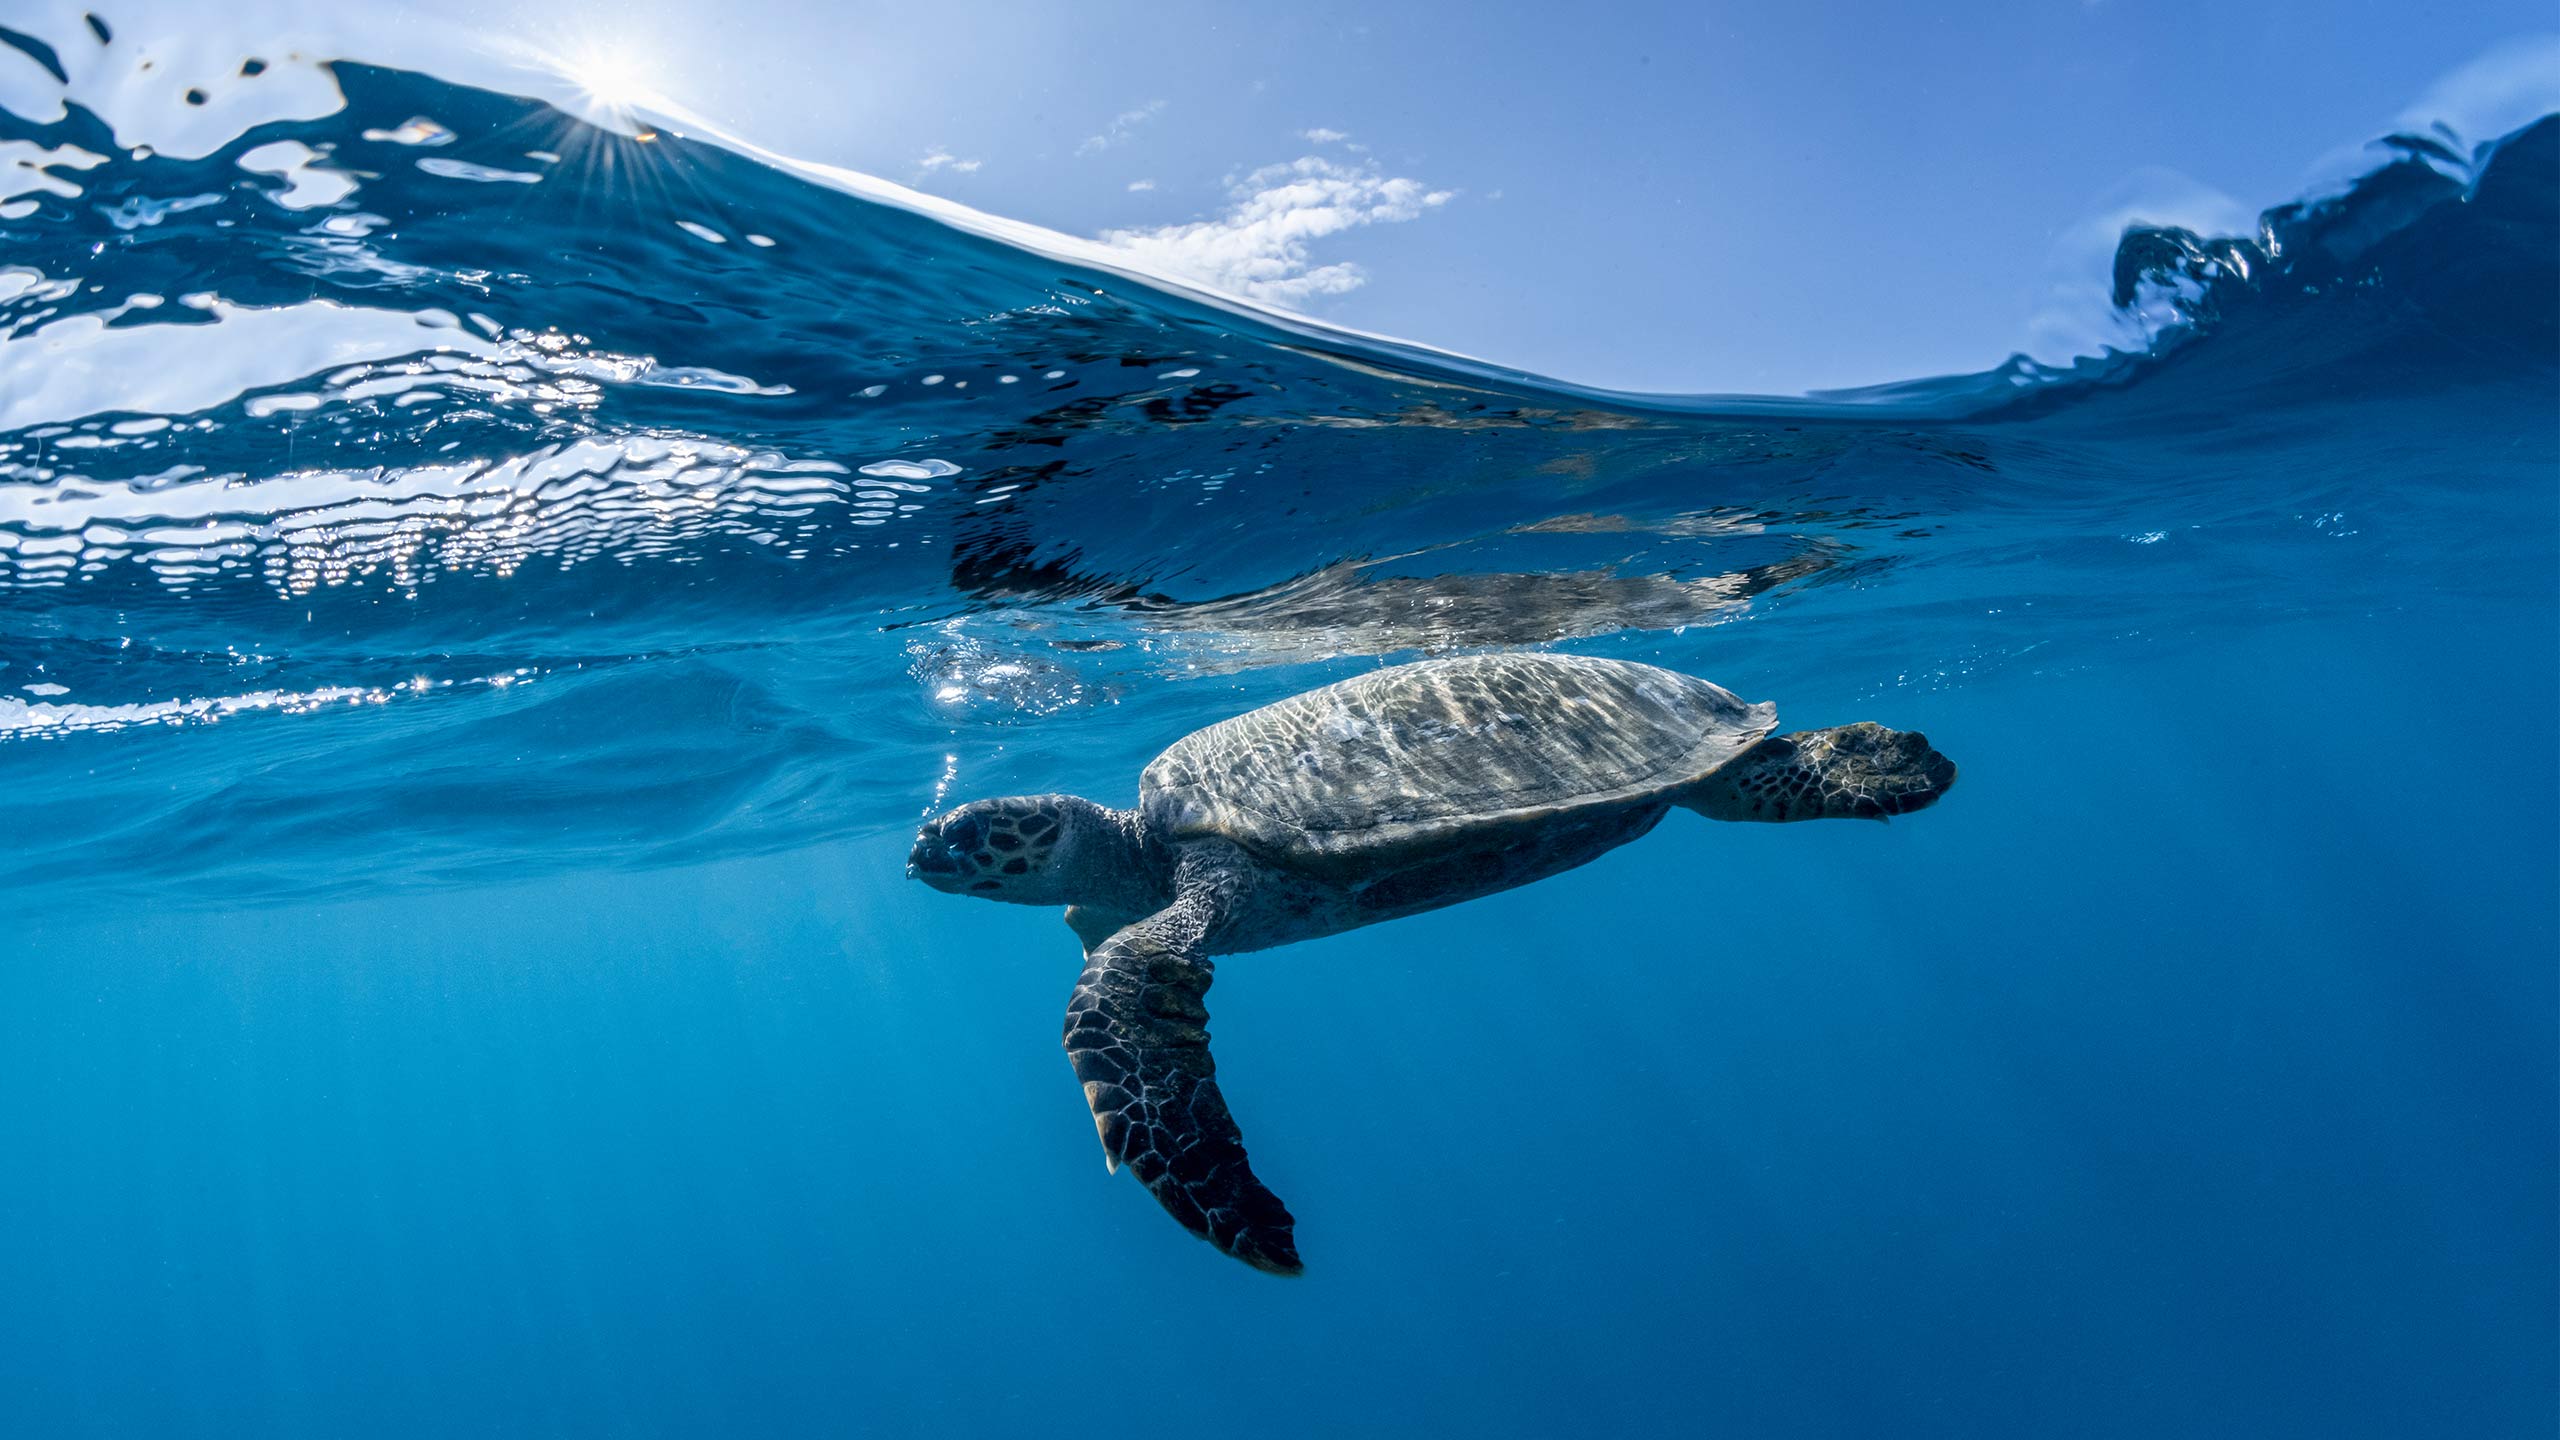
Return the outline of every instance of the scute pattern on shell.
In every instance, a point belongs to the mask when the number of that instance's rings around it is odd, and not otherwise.
[[[1292,697],[1198,731],[1171,746],[1141,777],[1141,803],[1171,839],[1220,834],[1267,855],[1310,861],[1393,848],[1460,829],[1539,818],[1588,805],[1621,803],[1692,782],[1728,762],[1776,727],[1774,706],[1748,703],[1704,680],[1650,666],[1570,655],[1508,654],[1431,660],[1385,669]]]

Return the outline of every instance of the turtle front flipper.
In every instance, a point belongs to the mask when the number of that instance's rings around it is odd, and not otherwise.
[[[1896,731],[1870,721],[1845,726],[1767,737],[1688,789],[1679,801],[1715,820],[1778,822],[1828,818],[1885,819],[1931,806],[1955,783],[1956,767],[1918,732]]]
[[[1300,1273],[1290,1212],[1251,1170],[1241,1136],[1215,1081],[1204,998],[1214,976],[1205,943],[1221,911],[1215,888],[1194,883],[1179,887],[1174,905],[1120,930],[1091,951],[1067,1012],[1063,1043],[1089,1100],[1108,1166],[1126,1165],[1177,1221],[1226,1252],[1268,1273]]]

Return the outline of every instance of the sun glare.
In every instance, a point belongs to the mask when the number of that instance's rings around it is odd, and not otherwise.
[[[627,47],[587,46],[572,52],[561,61],[561,70],[581,91],[594,111],[622,113],[656,98],[656,89],[652,79],[654,68],[646,57]]]

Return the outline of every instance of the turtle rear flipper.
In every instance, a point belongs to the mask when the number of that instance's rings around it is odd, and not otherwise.
[[[1680,802],[1715,820],[1777,822],[1829,818],[1887,819],[1932,805],[1955,783],[1956,766],[1930,746],[1924,733],[1895,731],[1869,721],[1845,726],[1769,737],[1681,794]]]
[[[1203,884],[1197,867],[1186,867],[1186,880],[1167,909],[1118,931],[1091,951],[1068,1008],[1063,1042],[1087,1096],[1109,1168],[1126,1165],[1176,1220],[1220,1249],[1268,1273],[1300,1274],[1290,1211],[1253,1173],[1237,1126],[1215,1081],[1204,998],[1214,975],[1205,943],[1222,910],[1217,885]]]

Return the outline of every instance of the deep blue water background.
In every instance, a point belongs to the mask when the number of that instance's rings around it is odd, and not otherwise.
[[[2554,128],[2402,155],[2343,198],[2273,212],[2250,253],[2167,231],[2127,238],[2120,298],[2157,343],[2066,374],[2014,369],[1811,403],[1607,397],[1237,313],[1005,247],[664,134],[647,153],[504,97],[345,66],[346,112],[258,131],[203,161],[123,155],[80,110],[0,136],[115,156],[0,226],[0,262],[42,277],[0,304],[0,375],[45,410],[0,433],[0,1156],[0,1395],[21,1434],[1005,1434],[1095,1424],[1143,1434],[2539,1435],[2553,1425],[2560,1195],[2560,650]],[[1059,787],[1126,804],[1143,760],[1191,726],[1386,659],[1518,643],[1658,660],[1779,701],[1790,724],[1920,727],[1964,767],[1945,804],[1892,825],[1714,826],[1686,815],[1582,872],[1454,910],[1223,964],[1213,1003],[1221,1069],[1262,1171],[1298,1213],[1308,1276],[1275,1282],[1198,1245],[1101,1164],[1055,1034],[1077,951],[1052,914],[959,903],[901,878],[907,827],[933,799]],[[335,203],[291,210],[239,155],[289,135],[361,182]],[[230,328],[253,311],[359,340],[306,365]],[[457,180],[380,139],[417,114],[454,135],[416,152],[549,178]],[[203,396],[129,403],[172,369],[205,377]],[[582,442],[610,455],[519,477]]]

